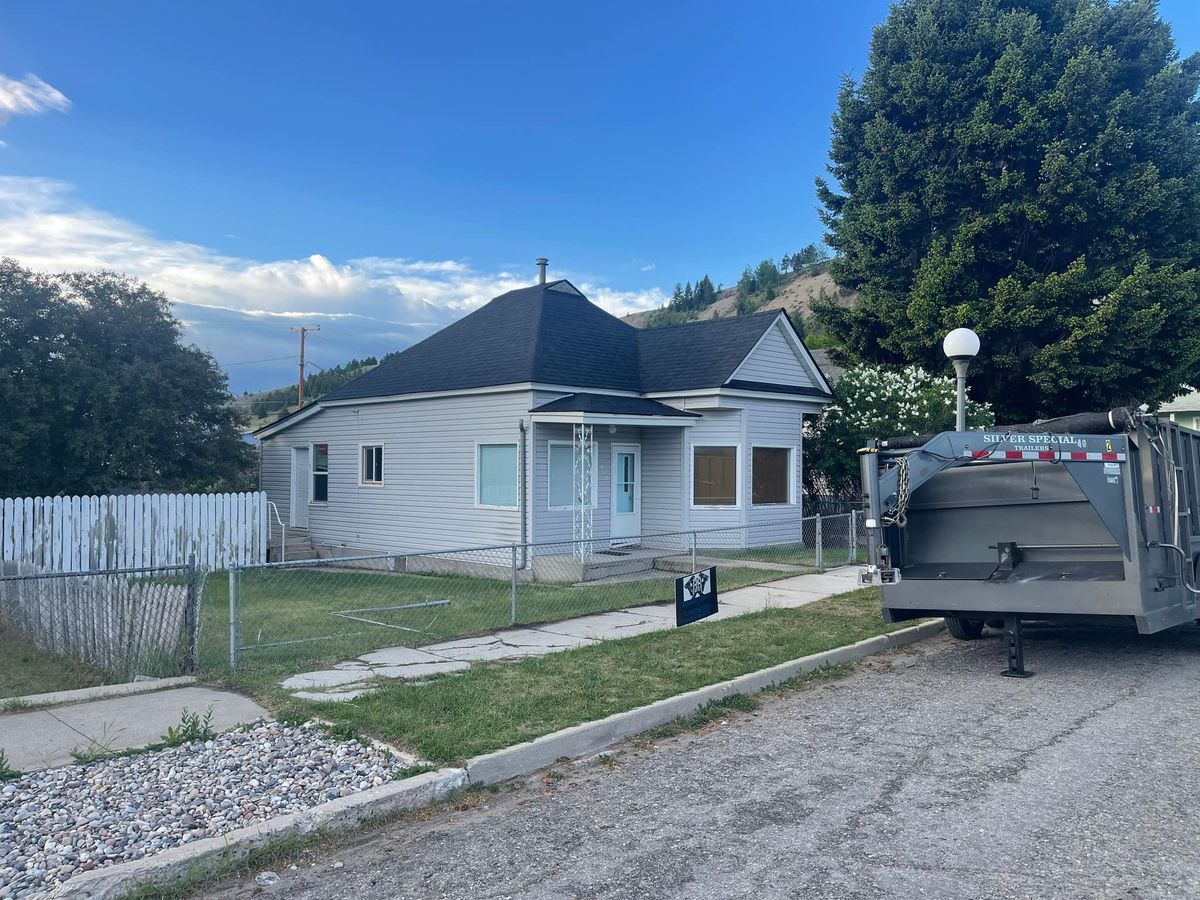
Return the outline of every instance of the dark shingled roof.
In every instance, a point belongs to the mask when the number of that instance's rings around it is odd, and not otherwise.
[[[532,383],[637,392],[672,391],[721,387],[780,313],[770,312],[641,330],[627,324],[594,305],[565,279],[510,291],[322,397],[321,402]]]
[[[321,398],[325,401],[455,390],[528,382],[637,391],[640,387],[637,360],[637,330],[591,303],[568,282],[558,281],[508,292]]]
[[[575,393],[553,400],[534,408],[530,412],[588,412],[604,414],[685,417],[700,418],[699,414],[680,410],[651,399],[613,395],[602,395],[587,393]]]
[[[764,312],[745,316],[723,318],[645,329],[638,332],[637,338],[642,388],[644,392],[687,390],[722,386],[778,316],[779,312]]]

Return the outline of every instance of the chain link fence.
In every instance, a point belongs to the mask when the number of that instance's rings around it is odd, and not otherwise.
[[[410,554],[385,554],[258,565],[210,575],[202,656],[204,666],[306,668],[331,664],[386,647],[413,646],[485,634],[502,629],[580,618],[578,626],[586,632],[588,615],[674,601],[676,577],[716,564],[721,592],[856,562],[863,542],[860,514],[850,513],[736,527],[647,535],[618,540],[507,545]],[[639,619],[631,615],[631,630]],[[227,586],[227,597],[217,594]]]
[[[194,565],[65,573],[44,572],[27,563],[7,563],[0,577],[0,636],[68,659],[99,674],[105,681],[129,681],[139,676],[164,677],[193,672],[197,661],[200,621],[200,599],[203,595],[205,574]]]

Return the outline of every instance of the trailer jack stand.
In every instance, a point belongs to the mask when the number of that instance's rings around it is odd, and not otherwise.
[[[1008,668],[1001,673],[1004,677],[1023,678],[1031,677],[1034,673],[1025,671],[1024,664],[1023,639],[1019,614],[1006,613],[1004,630],[1007,653]]]

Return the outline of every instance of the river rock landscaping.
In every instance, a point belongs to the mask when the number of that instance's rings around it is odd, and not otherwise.
[[[335,738],[315,723],[295,726],[262,722],[182,746],[27,774],[0,783],[0,899],[35,897],[79,873],[143,857],[202,838],[212,837],[380,785],[395,778],[408,762],[380,747]]]

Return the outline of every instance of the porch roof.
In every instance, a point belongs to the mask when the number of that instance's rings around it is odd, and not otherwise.
[[[531,418],[535,421],[592,424],[619,424],[687,426],[692,424],[699,414],[678,409],[654,400],[639,397],[595,394],[589,393],[574,393],[547,402],[531,409]]]

